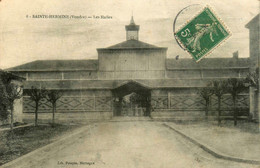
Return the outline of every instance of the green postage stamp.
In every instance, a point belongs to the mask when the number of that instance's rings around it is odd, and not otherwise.
[[[179,42],[196,61],[197,62],[199,61],[213,50],[219,45],[228,37],[232,34],[230,32],[221,20],[220,21],[208,6],[207,6],[196,16],[175,33],[175,35]]]

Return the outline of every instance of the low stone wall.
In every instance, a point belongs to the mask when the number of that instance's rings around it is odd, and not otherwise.
[[[113,114],[113,99],[110,91],[108,90],[64,90],[62,96],[57,102],[56,107],[55,118],[57,122],[61,122],[72,123],[85,122],[88,120],[98,120],[111,119]],[[38,117],[40,124],[41,122],[45,123],[52,122],[52,104],[45,99],[41,99],[38,111]],[[30,99],[30,97],[25,95],[23,98],[23,118],[22,116],[24,122],[34,122],[35,114],[35,102]]]
[[[91,111],[89,112],[96,111],[112,111],[112,97],[108,96],[109,97],[103,96],[62,96],[57,102],[57,112],[63,112],[61,113],[70,112],[84,112]],[[26,113],[31,113],[35,111],[35,102],[32,101],[28,96],[24,96],[23,107],[23,112]],[[52,106],[50,102],[49,102],[45,99],[44,99],[40,102],[39,109],[39,113],[50,113],[52,110]]]
[[[174,111],[170,109],[166,110],[158,110],[151,112],[151,118],[156,119],[167,119],[184,120],[200,120],[205,118],[204,111]]]
[[[155,119],[160,119],[158,118],[165,119],[193,119],[195,120],[205,118],[205,100],[197,94],[198,90],[194,88],[187,89],[179,89],[157,90],[152,90],[151,103],[152,108],[151,113],[151,117]],[[237,103],[237,108],[239,109],[238,116],[249,116],[249,94],[242,94],[238,96]],[[221,110],[224,117],[233,115],[233,104],[231,95],[225,94],[221,101]],[[217,116],[217,110],[218,104],[216,96],[211,96],[210,100],[209,111],[208,116]]]
[[[105,111],[101,112],[83,112],[65,113],[55,113],[55,122],[58,123],[84,123],[93,120],[107,120],[112,118],[113,114],[113,112]],[[39,113],[38,116],[38,122],[41,123],[51,123],[52,121],[52,113]],[[35,119],[35,113],[23,113],[23,121],[29,123],[33,123]]]
[[[73,91],[75,92],[69,91],[57,101],[56,119],[71,122],[83,120],[83,121],[88,120],[107,119],[112,118],[114,106],[113,97],[110,91]],[[200,119],[205,118],[205,101],[197,93],[197,88],[172,88],[167,90],[159,89],[151,90],[151,117],[156,119],[162,118],[169,119],[173,118],[182,119]],[[26,116],[30,120],[34,120],[35,103],[27,96],[23,96],[23,120],[26,121]],[[237,106],[240,111],[237,116],[245,116],[249,115],[249,94],[242,94],[238,96],[237,102]],[[52,105],[44,99],[41,102],[39,109],[39,120],[41,120],[41,115],[43,120],[51,121],[52,113]],[[221,102],[222,116],[233,116],[233,104],[231,95],[224,95]],[[209,116],[217,116],[217,99],[215,96],[211,96],[210,101]]]

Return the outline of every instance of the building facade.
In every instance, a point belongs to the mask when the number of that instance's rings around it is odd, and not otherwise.
[[[260,19],[259,14],[253,18],[245,27],[249,29],[249,38],[250,58],[251,60],[250,71],[253,73],[257,72],[255,71],[257,70],[259,75],[259,68],[260,62],[259,58],[260,48],[260,33],[259,21]],[[259,95],[260,97],[259,90],[259,86],[258,86],[254,86],[250,87],[250,114],[252,115],[252,119],[259,122],[260,118],[259,114],[260,108],[260,100]],[[259,82],[255,84],[258,85],[259,85]],[[256,68],[256,67],[258,67],[258,71]]]
[[[139,34],[140,26],[135,24],[133,17],[128,25],[125,26],[126,32],[126,40],[118,44],[105,48],[97,48],[98,60],[41,60],[32,62],[8,69],[11,72],[26,78],[25,89],[30,89],[32,86],[42,88],[57,90],[62,90],[63,96],[58,100],[57,107],[57,120],[72,121],[70,122],[83,121],[90,119],[109,119],[115,116],[119,116],[123,115],[123,109],[130,106],[124,104],[126,99],[124,97],[133,93],[140,95],[144,103],[133,108],[131,104],[132,110],[141,109],[142,113],[137,114],[140,116],[150,116],[153,118],[174,118],[176,119],[181,118],[191,119],[203,117],[205,105],[203,100],[198,94],[198,89],[206,86],[210,81],[214,80],[232,78],[245,78],[249,72],[252,64],[252,58],[239,58],[237,51],[232,58],[207,58],[203,59],[198,63],[191,59],[171,59],[167,58],[167,48],[153,45],[143,42],[139,40]],[[34,115],[34,103],[30,100],[28,96],[24,95],[23,102],[23,110],[24,120],[33,119]],[[43,100],[39,110],[40,114],[39,119],[45,120],[51,117],[51,105],[45,100]],[[249,108],[249,99],[248,90],[239,96],[238,104],[241,109],[248,112]],[[229,115],[232,105],[232,101],[230,95],[225,95],[222,101],[222,105],[223,115]],[[217,102],[216,98],[212,96],[210,102],[211,115],[215,114]]]

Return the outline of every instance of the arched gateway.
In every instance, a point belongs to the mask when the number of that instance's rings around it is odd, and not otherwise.
[[[214,79],[239,78],[244,77],[249,73],[250,62],[254,62],[249,58],[238,58],[237,54],[232,58],[206,58],[197,63],[191,59],[171,59],[166,57],[168,48],[160,47],[143,42],[139,40],[139,34],[140,26],[135,24],[133,16],[129,24],[125,26],[126,34],[126,40],[118,44],[105,48],[97,48],[98,60],[41,60],[32,62],[8,69],[11,72],[26,78],[24,85],[24,90],[29,90],[32,86],[52,90],[62,90],[63,94],[62,98],[57,102],[57,107],[56,120],[62,120],[67,122],[72,121],[95,119],[109,119],[115,116],[150,116],[154,118],[195,118],[204,116],[204,102],[198,94],[198,88],[205,87],[208,82]],[[34,104],[28,96],[24,95],[23,100],[23,115],[24,119],[33,119],[34,115]],[[51,104],[43,100],[39,108],[39,120],[47,119],[47,121],[51,119]],[[225,96],[222,103],[223,111],[228,111],[232,105],[232,100],[230,96]],[[239,97],[239,104],[242,109],[248,109],[248,95],[244,94]],[[218,101],[213,96],[210,101],[210,111],[213,115]],[[173,54],[168,57],[175,57]],[[158,38],[158,42],[163,40]]]
[[[114,101],[113,115],[116,116],[150,116],[151,102],[151,89],[147,86],[145,86],[137,82],[133,81],[128,81],[130,82],[125,83],[118,87],[112,90]],[[128,94],[128,101],[124,99]]]

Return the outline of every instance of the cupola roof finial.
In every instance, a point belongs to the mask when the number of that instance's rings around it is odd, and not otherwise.
[[[135,24],[133,16],[133,10],[132,13],[130,24]]]
[[[126,34],[126,39],[129,40],[138,40],[138,34],[140,26],[135,24],[133,16],[133,12],[132,10],[132,15],[131,17],[130,24],[125,26]]]

